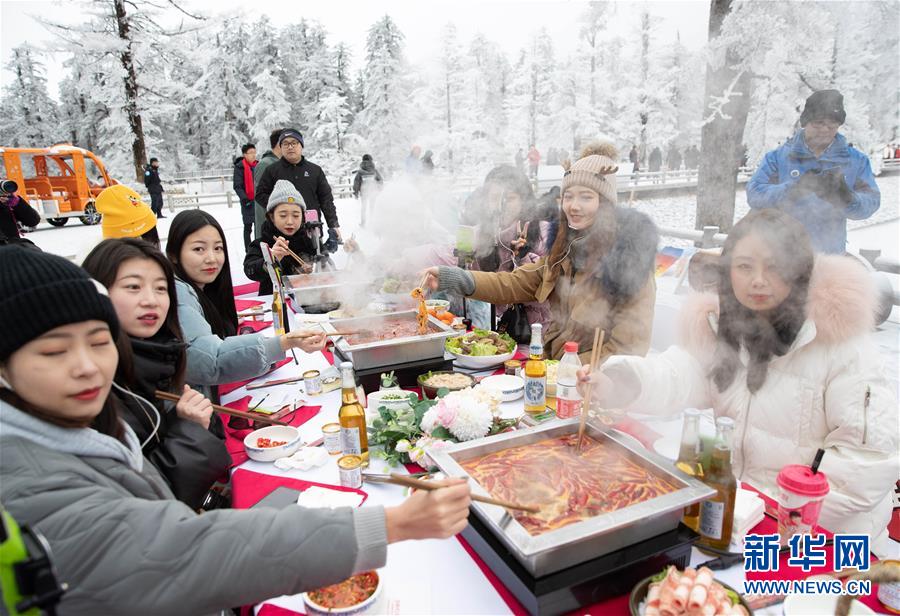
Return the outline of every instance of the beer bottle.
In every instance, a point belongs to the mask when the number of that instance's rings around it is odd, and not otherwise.
[[[703,470],[700,460],[700,442],[699,428],[700,412],[694,408],[684,410],[683,425],[679,454],[675,466],[684,473],[702,480],[703,476]],[[699,531],[700,503],[695,503],[685,508],[683,523],[695,531]]]
[[[366,464],[368,460],[368,444],[365,411],[358,398],[352,362],[342,362],[340,366],[342,381],[342,404],[339,413],[342,455],[360,455]]]
[[[524,393],[525,401],[525,411],[531,415],[539,415],[546,412],[546,363],[543,357],[542,332],[542,324],[536,323],[531,326],[531,338],[529,348],[529,358],[526,362],[524,371],[525,381]]]
[[[722,550],[727,549],[731,540],[737,484],[732,471],[732,439],[735,421],[726,417],[721,417],[716,420],[716,438],[709,469],[704,478],[705,483],[716,490],[717,494],[702,503],[700,515],[700,544]]]

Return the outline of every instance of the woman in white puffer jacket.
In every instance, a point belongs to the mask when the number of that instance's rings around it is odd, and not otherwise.
[[[881,356],[872,338],[876,292],[865,269],[845,256],[814,256],[807,235],[798,222],[772,209],[751,213],[734,227],[723,249],[718,294],[698,294],[684,303],[679,344],[651,358],[613,356],[593,375],[595,398],[601,406],[664,415],[690,407],[713,408],[717,416],[727,416],[736,421],[733,466],[737,478],[777,498],[776,476],[786,464],[811,464],[818,448],[826,450],[821,466],[831,484],[819,522],[830,531],[870,534],[874,553],[884,555],[897,550],[888,540],[886,528],[891,515],[891,493],[900,473],[897,394],[885,377]]]

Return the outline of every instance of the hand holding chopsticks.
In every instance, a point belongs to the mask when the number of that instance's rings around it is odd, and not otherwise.
[[[579,454],[582,450],[587,415],[590,407],[593,383],[589,382],[586,389],[579,425],[577,445],[576,450]],[[594,330],[594,336],[590,362],[588,369],[588,374],[591,375],[597,366],[605,336],[605,332],[598,327]]]
[[[219,405],[212,404],[214,410],[223,414],[267,424],[287,426],[287,423],[272,419],[267,418],[260,414],[244,412]],[[178,403],[180,397],[178,395],[167,392],[156,390],[153,395],[159,399]]]
[[[388,478],[381,478],[374,481],[393,484],[420,490],[432,491],[443,487],[431,482],[405,475],[391,473]],[[513,503],[506,501],[482,496],[475,494],[471,494],[471,500],[498,506],[509,509],[519,510],[534,513],[539,513],[539,508],[534,506],[530,506]],[[362,477],[366,478],[365,473]],[[374,479],[369,478],[370,482]]]

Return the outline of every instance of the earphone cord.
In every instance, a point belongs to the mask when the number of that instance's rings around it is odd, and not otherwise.
[[[155,425],[150,435],[141,444],[141,449],[143,449],[157,434],[161,424],[161,415],[154,405],[144,398],[119,385],[113,381],[112,386],[121,392],[131,396],[137,401],[151,422],[154,421],[146,410],[148,406],[156,416]]]

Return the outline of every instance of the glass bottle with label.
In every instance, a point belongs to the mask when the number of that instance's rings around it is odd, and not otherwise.
[[[524,389],[525,405],[525,411],[532,415],[538,415],[546,412],[546,363],[543,357],[542,332],[542,324],[536,323],[531,326],[531,338],[529,348],[529,358],[526,363],[524,371],[525,383]]]
[[[342,455],[360,455],[367,464],[368,458],[368,444],[365,411],[358,398],[352,362],[342,362],[340,366],[342,381],[342,404],[339,411],[339,419],[341,439]]]
[[[722,550],[727,549],[730,543],[733,523],[737,483],[732,471],[732,439],[735,421],[726,417],[721,417],[716,420],[716,438],[709,469],[705,474],[704,482],[717,491],[715,495],[701,504],[699,533],[702,535],[699,544]]]
[[[684,410],[680,450],[675,466],[684,473],[702,480],[704,475],[700,459],[701,450],[699,428],[700,412],[694,408]],[[699,528],[700,512],[701,503],[695,503],[685,508],[682,522],[696,532]]]

